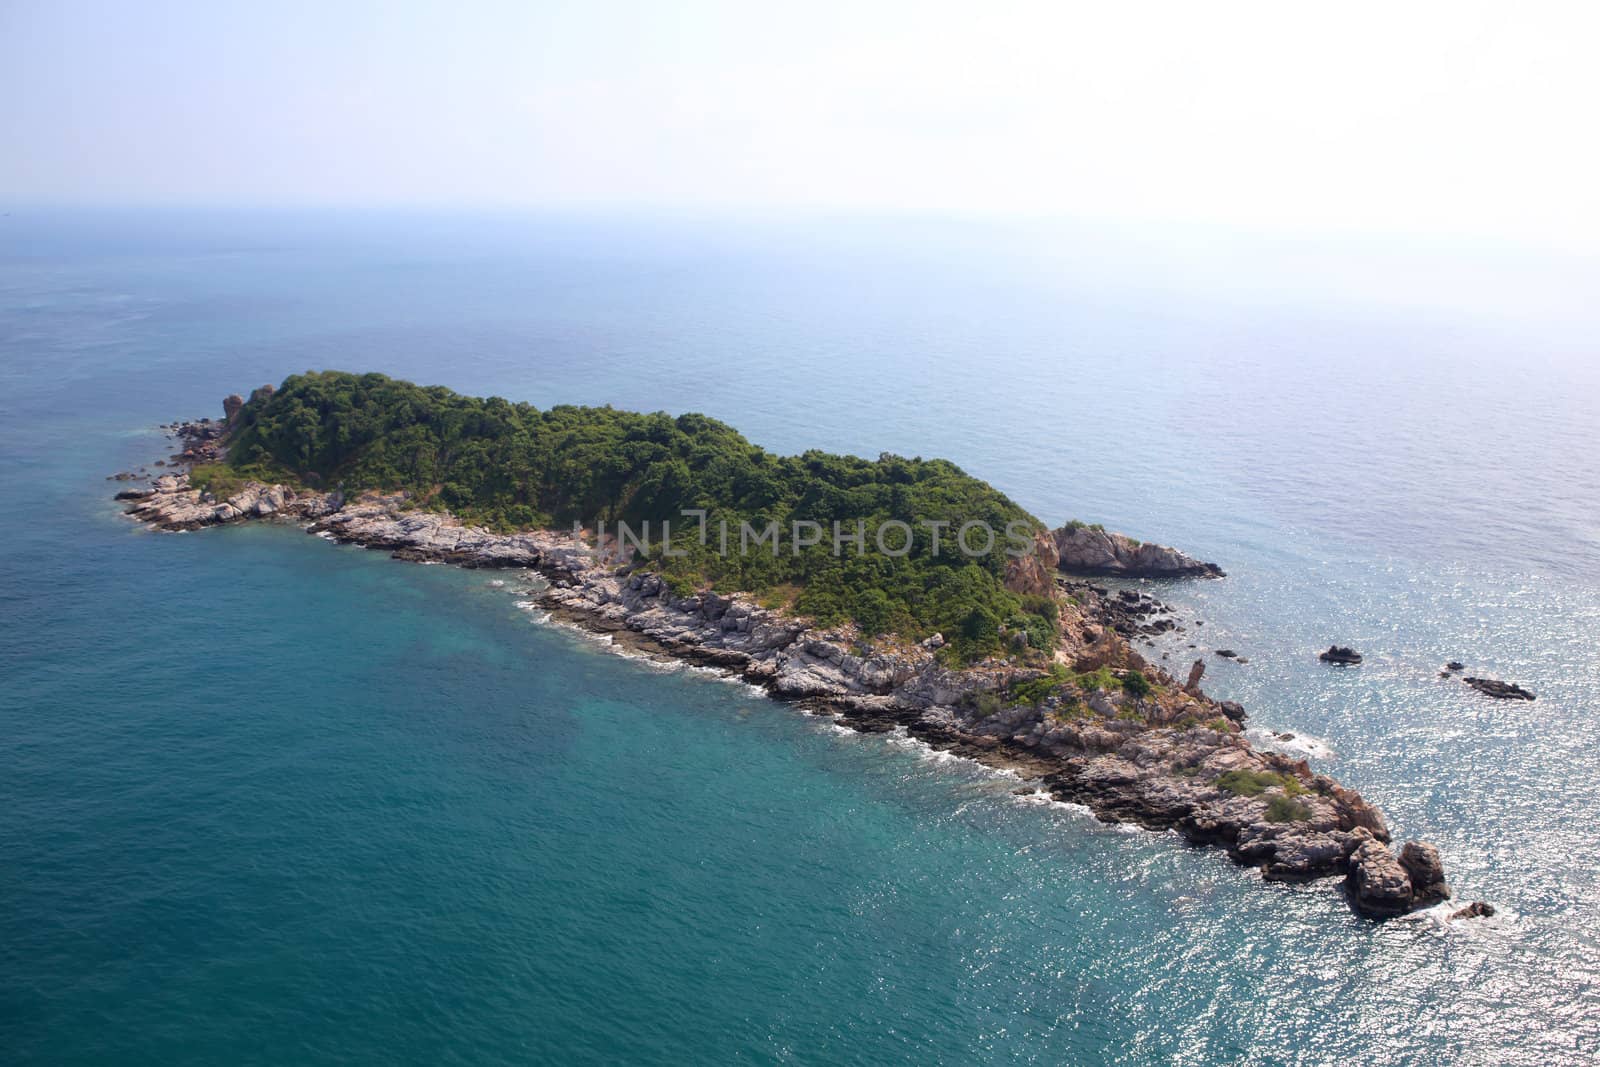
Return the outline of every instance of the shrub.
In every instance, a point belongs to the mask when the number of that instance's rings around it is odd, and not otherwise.
[[[1216,786],[1225,791],[1236,795],[1253,797],[1260,795],[1269,789],[1280,784],[1278,775],[1268,772],[1260,772],[1248,770],[1231,770],[1220,775]]]
[[[977,691],[966,694],[963,698],[962,702],[973,710],[979,718],[989,718],[1001,710],[1004,704],[1000,696],[996,693],[988,691]]]
[[[247,482],[254,481],[269,484],[280,483],[295,484],[295,479],[272,467],[264,464],[233,466],[221,463],[195,465],[189,472],[191,488],[210,492],[220,501],[224,501],[239,492]]]
[[[1013,684],[1009,688],[1010,702],[1013,706],[1025,704],[1037,707],[1043,703],[1053,690],[1054,686],[1049,678],[1047,676]]]
[[[1278,788],[1289,798],[1307,793],[1305,786],[1294,776],[1271,772],[1247,770],[1233,770],[1221,774],[1216,782],[1219,788],[1236,795],[1253,797],[1261,795],[1269,789]]]
[[[1101,667],[1094,671],[1081,673],[1074,675],[1073,680],[1079,688],[1086,692],[1115,690],[1120,684],[1119,679],[1112,673],[1108,667]]]
[[[1025,614],[1038,616],[1053,624],[1059,619],[1059,606],[1053,597],[1039,594],[1024,594],[1021,598],[1023,610]]]
[[[1154,687],[1145,675],[1137,670],[1130,670],[1122,678],[1122,684],[1125,691],[1137,698],[1142,698],[1150,694]]]
[[[1278,823],[1309,820],[1313,813],[1306,804],[1283,795],[1276,795],[1268,799],[1266,816],[1269,822]]]
[[[669,575],[663,577],[663,582],[672,594],[679,597],[688,597],[697,591],[696,583],[689,579],[678,576]]]
[[[1093,717],[1093,711],[1076,698],[1064,699],[1062,705],[1051,712],[1051,717],[1058,722],[1066,722],[1084,719]]]

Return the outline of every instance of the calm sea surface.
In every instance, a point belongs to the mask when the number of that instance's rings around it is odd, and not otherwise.
[[[46,212],[0,216],[0,1062],[68,1064],[711,1063],[1564,1063],[1600,1056],[1600,463],[1600,329],[1582,301],[1600,275],[1593,264],[1479,250],[1297,245],[959,225]],[[274,526],[159,536],[121,519],[104,476],[169,452],[156,423],[219,412],[222,395],[319,367],[379,371],[480,395],[715,414],[767,447],[948,456],[1053,524],[1078,516],[1220,561],[1229,578],[1158,591],[1204,622],[1165,650],[1176,664],[1230,646],[1251,663],[1210,660],[1209,690],[1245,702],[1256,725],[1310,738],[1320,765],[1383,806],[1398,834],[1438,843],[1460,898],[1494,902],[1495,920],[1364,922],[1327,886],[1269,886],[1215,853],[1011,796],[1014,780],[883,737],[858,737],[705,675],[649,668],[532,617],[495,575],[407,565]],[[1538,691],[1537,703],[1496,703],[1435,675],[1448,658]],[[1326,670],[1314,653],[1336,639],[1369,653],[1360,670]]]

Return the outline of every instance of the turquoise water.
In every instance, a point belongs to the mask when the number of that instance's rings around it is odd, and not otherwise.
[[[971,226],[722,226],[615,221],[12,213],[0,238],[0,468],[7,472],[0,581],[0,1059],[18,1063],[1033,1062],[1581,1062],[1600,1050],[1596,691],[1600,684],[1600,476],[1596,467],[1594,323],[1557,297],[1577,265],[1510,263],[1500,300],[1463,297],[1484,279],[1458,269],[1424,292],[1416,259],[1328,249],[1348,272],[1310,271],[1321,255],[1247,244],[1220,270],[1101,234],[1031,234]],[[1268,886],[1218,855],[1011,796],[1015,781],[881,737],[854,736],[706,675],[652,669],[531,617],[494,575],[412,566],[270,526],[164,536],[132,529],[110,503],[106,474],[165,453],[155,423],[217,411],[223,394],[316,366],[368,369],[546,404],[569,401],[717,414],[769,447],[946,454],[1053,523],[1076,516],[1179,544],[1228,568],[1229,579],[1160,590],[1205,622],[1165,651],[1177,661],[1227,645],[1252,663],[1211,662],[1210,690],[1246,702],[1257,722],[1328,746],[1319,764],[1381,804],[1399,833],[1439,843],[1460,897],[1493,901],[1503,915],[1484,924],[1361,921],[1325,886]],[[1496,704],[1434,676],[1446,658],[1537,690],[1536,704]],[[1313,653],[1335,639],[1370,653],[1360,671],[1322,670]]]

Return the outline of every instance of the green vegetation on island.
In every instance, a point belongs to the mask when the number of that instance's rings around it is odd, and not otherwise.
[[[753,444],[728,425],[699,414],[642,413],[564,405],[543,409],[494,397],[481,399],[372,374],[325,371],[292,376],[275,392],[258,391],[231,422],[227,465],[235,477],[267,477],[326,489],[406,491],[419,507],[446,509],[463,519],[502,531],[626,522],[636,531],[651,523],[651,565],[678,590],[750,591],[828,625],[853,619],[866,634],[894,633],[913,640],[942,631],[953,657],[966,660],[1004,650],[1035,658],[1054,646],[1057,632],[1056,603],[1048,596],[1023,596],[1005,587],[1007,526],[1041,533],[1044,525],[996,490],[946,461],[883,455],[874,460],[815,451],[780,457]],[[1003,538],[993,551],[971,557],[955,549],[954,534],[967,522],[983,522]],[[871,532],[890,520],[909,524],[910,549],[900,556],[876,550]],[[761,531],[773,522],[785,533],[780,544],[739,550],[741,523]],[[795,521],[818,524],[822,535],[815,545],[794,545],[787,534]],[[684,510],[706,511],[713,528],[702,544],[703,530]],[[720,551],[720,523],[731,526],[734,551]],[[659,544],[664,522],[671,523],[671,554]],[[863,526],[868,532],[863,550],[847,538]],[[208,468],[203,476],[222,484],[225,472]],[[835,523],[848,540],[834,543]],[[905,535],[890,535],[897,552]]]
[[[1291,797],[1307,792],[1304,786],[1294,775],[1252,770],[1230,770],[1220,775],[1217,783],[1219,788],[1236,795],[1251,797],[1259,796],[1270,789],[1278,788]]]

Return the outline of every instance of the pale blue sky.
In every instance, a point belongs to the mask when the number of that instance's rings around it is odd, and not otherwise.
[[[1217,222],[1254,228],[1489,236],[1600,249],[1600,155],[1593,112],[1600,101],[1599,18],[1588,3],[1097,3],[905,0],[788,3],[452,1],[0,0],[0,198],[9,202],[566,206],[899,211]]]

